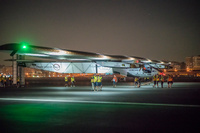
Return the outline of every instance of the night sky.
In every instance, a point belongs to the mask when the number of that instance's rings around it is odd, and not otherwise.
[[[100,53],[104,54],[138,56],[145,57],[151,59],[156,59],[160,60],[164,59],[174,61],[185,61],[186,56],[200,55],[200,8],[199,0],[0,0],[0,45],[7,43],[18,42],[26,42],[32,45],[37,45],[41,46],[54,47],[66,49]],[[0,64],[6,64],[1,60],[11,58],[5,54],[0,53]]]

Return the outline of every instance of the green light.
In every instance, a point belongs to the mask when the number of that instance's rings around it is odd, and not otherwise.
[[[27,49],[29,45],[27,42],[21,42],[20,45],[21,49]]]

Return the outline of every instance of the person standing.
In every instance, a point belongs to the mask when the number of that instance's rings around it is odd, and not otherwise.
[[[159,83],[160,79],[159,74],[156,75],[156,79],[157,89],[159,87]]]
[[[153,83],[154,81],[153,89],[156,85],[156,75],[153,76]]]
[[[138,77],[138,88],[140,88],[141,84],[141,79],[142,78]]]
[[[3,87],[5,88],[6,87],[7,79],[5,75],[3,78]]]
[[[12,76],[9,77],[9,83],[11,87],[12,85]]]
[[[68,74],[65,78],[65,88],[67,86],[68,88]]]
[[[146,78],[147,82],[149,82],[149,77]]]
[[[97,90],[98,92],[99,87],[102,92],[102,77],[99,73],[99,76],[97,78],[98,85]]]
[[[94,79],[95,73],[91,78],[91,80],[92,90],[95,90],[94,85]]]
[[[164,78],[163,74],[162,76],[161,74],[161,80],[160,78],[161,84],[161,88],[163,88]]]
[[[97,80],[97,76],[98,75],[94,74],[94,92],[96,88],[97,89],[98,84]]]
[[[20,86],[20,77],[18,75],[17,80],[17,88],[21,87]]]
[[[168,88],[171,88],[173,83],[173,79],[171,75],[168,75]]]
[[[75,87],[75,79],[73,75],[71,78],[71,87]]]
[[[112,80],[113,82],[113,87],[116,87],[116,83],[118,82],[116,75],[115,74]]]
[[[134,80],[134,85],[135,87],[138,86],[138,77],[135,77]]]

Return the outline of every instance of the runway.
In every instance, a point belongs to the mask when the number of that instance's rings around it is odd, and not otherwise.
[[[152,85],[145,86],[141,86],[141,88],[137,88],[129,84],[121,84],[114,88],[111,86],[103,86],[103,91],[92,91],[90,86],[66,87],[39,87],[17,88],[1,88],[0,93],[0,122],[4,124],[0,128],[7,132],[76,132],[200,132],[199,123],[200,118],[198,117],[200,109],[200,83],[175,83],[172,88],[153,88]]]

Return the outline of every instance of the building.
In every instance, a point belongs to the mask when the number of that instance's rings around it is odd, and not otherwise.
[[[181,68],[181,63],[173,61],[172,60],[171,65],[173,68],[173,69],[178,70],[182,69]]]
[[[186,66],[187,69],[192,69],[193,68],[193,64],[192,57],[187,57],[185,58]]]
[[[188,70],[200,70],[200,55],[196,56],[188,57],[185,58],[186,64],[187,71]]]
[[[193,56],[192,60],[193,58],[193,70],[200,70],[200,55],[196,56]]]

